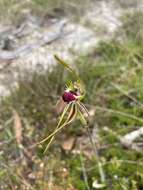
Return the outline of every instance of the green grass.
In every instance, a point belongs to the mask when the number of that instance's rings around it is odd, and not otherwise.
[[[72,76],[59,65],[52,67],[52,71],[47,71],[42,74],[33,73],[33,78],[29,81],[19,81],[19,88],[13,90],[10,96],[3,99],[1,103],[0,122],[0,140],[1,144],[0,161],[0,188],[5,190],[14,188],[21,189],[32,189],[41,190],[49,188],[48,183],[51,179],[54,185],[54,190],[58,187],[65,190],[71,187],[71,186],[78,190],[86,189],[85,181],[83,175],[83,170],[81,166],[81,155],[75,155],[61,149],[61,142],[63,142],[63,135],[78,137],[86,134],[78,120],[61,132],[56,138],[46,155],[43,154],[44,147],[39,145],[33,146],[44,137],[52,132],[57,122],[57,117],[53,110],[55,104],[64,91],[65,83]],[[99,153],[106,176],[106,186],[105,190],[136,190],[143,189],[143,154],[129,149],[122,147],[118,140],[117,136],[104,130],[105,126],[119,135],[124,135],[131,131],[140,127],[143,125],[143,121],[142,117],[143,113],[143,89],[142,85],[143,67],[143,45],[132,31],[128,29],[126,40],[123,42],[114,39],[109,42],[101,42],[89,55],[81,55],[74,63],[85,85],[86,91],[86,97],[84,101],[89,110],[95,107],[95,115],[90,124],[91,130],[96,123],[99,127],[100,143],[100,149]],[[89,158],[82,154],[83,161],[87,172],[88,183],[91,189],[94,180],[100,181],[100,179],[95,158]],[[14,109],[18,112],[22,121],[23,129],[23,144],[26,150],[20,149],[15,141],[15,135],[13,129],[13,117],[12,110]],[[65,175],[61,172],[64,167],[69,172]],[[141,29],[140,23],[138,23]]]
[[[128,13],[122,16],[123,25],[121,29],[117,32],[125,35],[125,37],[124,39],[128,39],[133,40],[139,43],[142,43],[143,39],[143,12],[141,11],[135,11],[137,12]]]

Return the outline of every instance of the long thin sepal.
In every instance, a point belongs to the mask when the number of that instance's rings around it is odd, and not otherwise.
[[[83,114],[79,109],[78,111],[78,115],[81,122],[85,127],[88,123]]]
[[[63,128],[69,124],[76,118],[77,112],[77,106],[75,103],[75,109],[73,111],[75,112],[71,113],[70,113],[69,117],[68,115],[69,119],[67,122],[67,119],[63,125],[62,125],[56,130],[51,134],[48,136],[46,140],[47,140],[56,135],[56,133],[57,133]],[[46,148],[45,150],[47,150],[47,147]],[[47,146],[49,146],[49,142],[48,145]],[[44,152],[45,152],[46,151],[44,151]]]
[[[65,115],[70,107],[71,103],[69,103],[64,109],[64,110],[61,116],[60,115],[60,119],[57,125],[57,126],[54,131],[57,130],[63,120]],[[43,143],[49,139],[48,137],[50,136],[47,137],[43,139],[43,140],[38,143],[39,144]]]
[[[68,111],[69,106],[67,106],[67,107],[64,111],[58,124],[56,128],[53,133],[59,128],[61,123],[63,119],[62,119],[67,111]],[[44,151],[45,154],[48,149],[50,145],[54,139],[55,135],[53,135],[49,141]],[[71,108],[71,109],[67,119],[64,123],[65,125],[68,119],[69,121],[69,118],[73,110],[74,104],[71,104],[70,102]]]
[[[86,111],[85,112],[88,116],[89,118],[90,115],[86,107],[83,103],[79,102],[77,102],[77,103],[82,111]]]

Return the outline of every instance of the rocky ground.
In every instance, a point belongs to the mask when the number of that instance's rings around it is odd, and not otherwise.
[[[76,21],[66,16],[62,8],[57,8],[53,9],[52,15],[44,16],[46,17],[33,15],[32,14],[29,9],[22,10],[24,17],[23,21],[21,22],[19,26],[11,25],[7,25],[1,22],[0,29],[0,42],[1,46],[0,53],[0,96],[4,96],[8,94],[13,87],[17,85],[17,80],[25,75],[26,71],[28,74],[34,70],[38,72],[44,71],[48,67],[54,63],[53,55],[56,54],[69,61],[74,58],[83,53],[88,52],[100,41],[104,39],[110,39],[114,34],[114,33],[121,24],[121,16],[127,12],[130,12],[138,9],[142,9],[141,3],[136,1],[136,7],[132,1],[127,4],[121,1],[120,0],[120,4],[115,1],[108,1],[105,0],[101,1],[92,1],[88,7],[88,9],[84,11],[84,14],[80,15]]]

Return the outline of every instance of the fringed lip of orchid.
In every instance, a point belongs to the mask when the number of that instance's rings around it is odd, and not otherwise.
[[[68,103],[76,100],[77,98],[77,94],[75,92],[69,91],[65,91],[63,95],[62,94],[63,101]]]

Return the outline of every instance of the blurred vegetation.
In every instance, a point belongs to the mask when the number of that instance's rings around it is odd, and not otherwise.
[[[122,33],[123,31],[125,35],[125,39],[132,40],[136,41],[138,43],[142,43],[143,39],[143,12],[139,11],[134,12],[125,14],[122,18],[123,22]]]
[[[80,3],[80,0],[71,0],[70,2],[65,0],[28,0],[30,1],[24,0],[0,0],[0,21],[3,23],[12,23],[16,25],[19,25],[25,18],[25,16],[28,12],[33,14],[31,15],[33,15],[47,18],[53,16],[58,18],[62,15],[63,16],[71,17],[69,18],[76,20],[85,12],[89,5],[89,2],[92,0],[82,0],[82,3]]]
[[[139,2],[140,4],[140,0],[130,0],[126,1],[122,0],[118,0],[119,5],[123,8],[135,7],[134,8],[138,5]],[[115,1],[116,3],[116,0]]]
[[[19,88],[13,90],[10,96],[5,98],[1,101],[0,124],[0,145],[1,149],[0,154],[0,189],[25,189],[50,190],[50,188],[54,190],[71,189],[83,190],[87,187],[85,182],[82,164],[83,161],[86,168],[88,182],[91,190],[92,188],[92,183],[96,180],[100,181],[96,162],[94,157],[90,158],[83,154],[74,154],[64,151],[61,147],[62,135],[77,137],[79,135],[87,135],[81,124],[77,121],[65,129],[57,137],[46,155],[43,155],[44,148],[36,144],[39,141],[53,130],[58,119],[53,110],[53,108],[64,89],[66,80],[73,77],[60,66],[55,64],[51,71],[48,70],[41,74],[33,73],[31,79],[27,80],[19,79]],[[143,153],[124,148],[118,140],[117,135],[123,135],[135,129],[137,129],[143,125],[143,101],[142,103],[143,95],[143,43],[141,43],[143,31],[142,14],[138,12],[133,15],[126,15],[123,21],[123,28],[120,29],[121,35],[126,35],[125,40],[113,39],[109,42],[102,42],[87,55],[81,55],[73,63],[77,70],[85,85],[86,93],[85,103],[89,110],[95,108],[95,114],[90,126],[91,129],[97,124],[100,136],[99,154],[101,158],[106,176],[106,190],[139,190],[143,189]],[[17,111],[22,121],[23,131],[23,139],[22,143],[24,148],[17,145],[13,128],[13,110]],[[48,1],[33,0],[33,3],[39,4],[40,6],[47,5]],[[106,126],[116,133],[109,133],[104,130]],[[50,187],[49,181],[55,185]],[[6,7],[6,1],[4,1]]]

